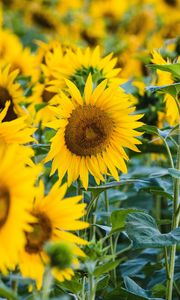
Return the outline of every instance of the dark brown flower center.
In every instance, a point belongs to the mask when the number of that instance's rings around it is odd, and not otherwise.
[[[42,95],[42,99],[44,103],[48,103],[56,94],[56,93],[48,91],[49,90],[44,89]]]
[[[178,3],[178,0],[164,0],[166,4],[167,4],[173,7],[176,7]]]
[[[51,238],[52,232],[52,226],[51,222],[46,214],[39,212],[37,213],[33,213],[33,214],[37,219],[38,220],[36,223],[32,223],[33,231],[31,232],[25,233],[26,235],[26,242],[25,249],[28,253],[32,254],[34,253],[38,253],[42,250],[45,243],[46,242]]]
[[[1,86],[0,87],[0,112],[3,108],[4,109],[6,101],[10,101],[10,105],[8,109],[7,113],[4,119],[3,118],[3,122],[8,121],[10,121],[16,119],[17,117],[16,113],[14,111],[14,107],[11,95],[10,95],[8,90],[5,88]]]
[[[72,113],[68,121],[68,124],[65,130],[65,140],[67,148],[74,154],[82,156],[95,155],[105,150],[109,142],[113,129],[113,121],[109,115],[105,112],[99,108],[89,105],[84,106],[80,106],[75,109]]]
[[[36,24],[41,27],[45,29],[53,30],[55,29],[54,24],[51,23],[45,15],[40,12],[34,12],[32,16],[32,18],[35,23]]]
[[[6,221],[8,217],[10,206],[10,194],[7,188],[3,187],[0,187],[0,230],[6,222]]]

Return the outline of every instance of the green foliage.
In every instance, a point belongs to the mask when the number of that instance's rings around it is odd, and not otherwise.
[[[180,228],[178,228],[170,232],[165,234],[161,234],[154,219],[150,215],[143,213],[131,213],[133,214],[129,214],[126,220],[126,230],[129,237],[133,242],[134,249],[135,248],[158,248],[170,246],[180,242]]]

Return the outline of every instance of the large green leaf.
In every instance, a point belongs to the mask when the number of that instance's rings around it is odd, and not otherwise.
[[[171,176],[175,178],[180,178],[180,170],[173,168],[169,168],[168,171]]]
[[[111,215],[112,231],[110,232],[114,232],[121,231],[124,229],[126,221],[126,218],[129,213],[138,212],[143,210],[139,210],[134,208],[128,208],[126,209],[121,209],[113,211]]]
[[[174,97],[176,97],[180,92],[180,83],[174,83],[174,84],[159,86],[150,86],[146,88],[146,90],[151,92],[153,92],[151,93],[160,91],[161,92],[170,94]]]
[[[180,228],[178,228],[166,234],[161,234],[154,219],[149,215],[145,213],[136,212],[138,213],[133,213],[128,215],[126,221],[126,230],[129,237],[132,240],[134,248],[159,248],[167,246],[170,246],[177,243],[180,243]]]

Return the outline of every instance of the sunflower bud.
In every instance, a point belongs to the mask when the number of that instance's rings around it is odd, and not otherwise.
[[[61,242],[57,243],[47,243],[44,248],[44,249],[46,253],[49,257],[50,261],[50,266],[58,268],[59,270],[63,270],[71,266],[72,265],[73,255],[71,247],[68,244]]]

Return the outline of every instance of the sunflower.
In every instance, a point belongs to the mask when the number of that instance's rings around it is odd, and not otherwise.
[[[11,69],[12,71],[17,69],[19,71],[19,75],[24,76],[31,77],[31,81],[34,82],[35,82],[39,79],[40,75],[40,69],[38,64],[39,62],[37,57],[35,56],[37,55],[32,54],[30,48],[27,48],[23,49],[22,47],[21,51],[12,57],[11,58],[8,62],[11,64]]]
[[[42,121],[44,123],[51,121],[55,118],[55,114],[53,110],[52,111],[52,106],[57,105],[61,102],[60,101],[58,93],[55,93],[48,90],[49,86],[45,84],[43,84],[37,83],[32,89],[32,94],[28,99],[29,104],[28,108],[27,108],[30,114],[33,118],[34,119],[34,123],[37,124]]]
[[[22,48],[22,47],[21,43],[19,39],[16,35],[12,33],[8,30],[0,29],[0,63],[4,62],[4,61],[9,63],[13,57],[17,56],[20,52]]]
[[[59,78],[59,84],[57,85],[64,86],[64,78],[68,78],[70,76],[71,72],[71,66],[68,65],[68,62],[66,58],[66,48],[63,48],[63,44],[62,46],[58,41],[51,43],[47,44],[47,47],[49,47],[46,52],[45,45],[44,48],[43,62],[41,66],[41,67],[45,80],[45,82],[54,79],[54,74],[57,69],[61,71],[61,74],[62,78]],[[41,46],[42,48],[42,43]]]
[[[87,190],[88,184],[88,173],[92,173],[98,185],[104,179],[103,174],[110,174],[118,181],[118,169],[125,173],[127,170],[124,160],[128,160],[128,157],[124,150],[124,146],[134,151],[139,151],[136,145],[142,143],[134,137],[142,134],[134,130],[143,124],[137,121],[141,116],[139,115],[131,115],[135,111],[134,107],[129,107],[130,103],[127,96],[122,89],[115,86],[106,88],[107,84],[107,79],[103,81],[93,90],[92,78],[91,73],[86,81],[83,98],[77,88],[71,81],[67,80],[67,85],[69,89],[70,99],[63,93],[61,95],[61,110],[58,111],[60,119],[53,122],[48,126],[58,130],[56,134],[52,139],[50,151],[47,156],[46,161],[53,159],[51,175],[58,169],[59,178],[62,179],[66,172],[68,173],[68,183],[69,185],[80,176],[83,185]]]
[[[25,244],[25,238],[24,231],[30,232],[31,228],[28,223],[33,222],[33,217],[28,212],[32,205],[34,193],[34,187],[33,187],[37,173],[36,173],[34,168],[26,167],[26,160],[27,156],[19,154],[19,146],[15,146],[5,147],[0,144],[0,162],[1,160],[0,169],[0,238],[1,242],[0,245],[0,254],[1,258],[0,263],[0,269],[2,272],[6,272],[7,268],[13,268],[18,261],[18,256],[19,252]]]
[[[60,187],[57,181],[49,192],[47,196],[44,196],[44,186],[42,182],[40,183],[32,210],[32,215],[36,218],[36,222],[32,224],[33,228],[33,232],[26,232],[26,243],[24,248],[20,255],[20,261],[19,265],[22,275],[36,280],[37,286],[39,289],[42,284],[43,275],[45,270],[45,265],[47,262],[47,258],[43,249],[44,245],[48,242],[55,242],[59,241],[68,243],[72,248],[74,259],[74,264],[78,264],[77,256],[85,256],[84,252],[76,244],[84,245],[88,243],[68,230],[80,230],[86,228],[88,224],[79,220],[85,213],[85,203],[79,203],[83,197],[79,196],[63,199],[67,189],[67,183]],[[53,267],[52,273],[58,280],[62,281],[66,279],[69,280],[74,274],[71,268],[64,269],[60,271]]]
[[[121,69],[115,67],[117,62],[117,58],[113,58],[113,52],[102,58],[99,46],[98,46],[93,50],[87,48],[83,50],[80,48],[78,48],[74,51],[70,49],[67,53],[64,58],[64,66],[58,67],[54,68],[54,72],[53,74],[54,80],[49,83],[52,85],[52,91],[59,91],[60,88],[62,88],[62,83],[64,86],[64,78],[69,79],[75,83],[81,91],[83,91],[85,84],[87,78],[90,72],[92,75],[93,81],[96,85],[104,79],[108,79],[108,84],[114,84],[118,86],[126,81],[125,79],[120,79],[119,74]],[[56,66],[58,60],[53,60],[56,61]]]
[[[172,125],[172,126],[177,124],[179,120],[179,114],[177,105],[175,99],[170,94],[166,93],[164,97],[165,105],[166,119],[169,124]],[[173,84],[174,82],[171,73],[159,70],[157,70],[157,74],[158,78],[157,83],[158,86],[165,85]],[[170,63],[169,62],[165,60],[159,52],[154,50],[152,53],[152,61],[154,64],[158,64],[163,65]]]
[[[6,101],[10,101],[10,105],[9,106],[5,117],[2,122],[13,120],[22,115],[25,114],[23,109],[19,105],[22,101],[23,103],[24,98],[22,94],[23,93],[18,83],[15,83],[15,79],[16,79],[18,74],[18,70],[12,71],[10,71],[10,65],[6,66],[0,66],[0,110],[4,109]]]
[[[25,123],[26,117],[17,118],[14,120],[7,122],[3,122],[3,119],[5,119],[8,110],[10,105],[10,101],[6,102],[5,107],[0,114],[0,143],[9,144],[15,144],[13,143],[21,144],[25,144],[36,140],[32,137],[32,135],[36,129],[34,128],[28,128],[26,122]]]
[[[39,27],[39,29],[40,29],[47,32],[47,33],[51,33],[56,32],[57,29],[59,25],[58,22],[56,11],[54,9],[53,11],[47,7],[45,7],[39,2],[38,4],[38,1],[33,1],[29,2],[29,0],[27,3],[25,15],[25,20],[27,24],[31,26],[33,25]]]

